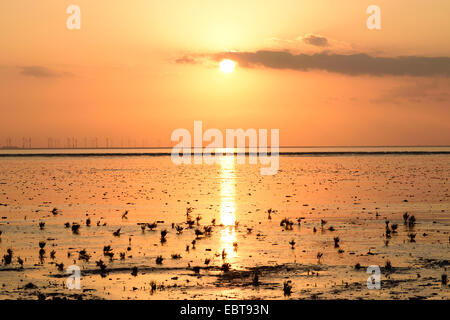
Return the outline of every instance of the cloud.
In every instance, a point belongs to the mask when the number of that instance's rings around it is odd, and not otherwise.
[[[309,34],[305,34],[307,35],[297,38],[307,44],[319,47],[325,47],[329,46],[329,43],[327,38],[319,35]]]
[[[40,66],[23,66],[19,67],[21,75],[39,78],[52,78],[56,77],[73,76],[73,74],[69,72],[58,72],[48,68]]]
[[[365,53],[353,54],[339,54],[326,52],[310,54],[295,54],[287,51],[261,50],[254,52],[227,52],[210,55],[209,58],[218,61],[225,58],[232,59],[238,62],[241,67],[252,68],[262,67],[276,69],[287,69],[305,71],[318,70],[355,76],[360,75],[364,75],[383,76],[387,75],[398,76],[429,76],[440,75],[450,77],[450,57],[434,57],[412,56],[386,57],[376,57]]]
[[[450,83],[448,79],[440,81],[434,80],[430,82],[426,79],[421,81],[416,81],[412,84],[393,87],[370,101],[374,103],[389,103],[400,104],[405,102],[414,103],[419,103],[426,102],[430,103],[435,102],[440,103],[450,101],[450,94],[448,90]]]
[[[176,59],[175,62],[181,64],[193,64],[197,63],[197,60],[194,58],[190,56],[184,55],[186,56],[181,57]]]

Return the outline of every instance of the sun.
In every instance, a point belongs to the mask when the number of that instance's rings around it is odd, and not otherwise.
[[[222,72],[227,73],[231,73],[235,68],[236,64],[237,63],[229,59],[225,59],[220,62],[219,66]]]

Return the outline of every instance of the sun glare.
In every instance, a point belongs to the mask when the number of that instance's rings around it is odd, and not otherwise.
[[[225,59],[221,61],[219,65],[222,72],[227,73],[231,73],[235,68],[236,64],[237,63],[229,59]]]

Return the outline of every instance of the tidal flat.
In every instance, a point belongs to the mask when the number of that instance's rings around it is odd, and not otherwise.
[[[450,155],[386,155],[280,156],[280,171],[274,176],[260,176],[259,166],[237,163],[234,156],[225,156],[215,165],[174,165],[169,156],[11,157],[0,158],[0,299],[366,299],[450,299],[450,289],[447,279],[450,257]],[[67,268],[74,265],[81,269],[80,289],[67,289]],[[368,289],[366,267],[380,266],[380,289]]]

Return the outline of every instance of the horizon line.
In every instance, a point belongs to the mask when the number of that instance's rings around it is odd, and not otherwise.
[[[152,146],[118,147],[30,147],[6,146],[1,146],[0,150],[75,150],[98,149],[102,150],[111,149],[167,149],[171,149],[175,146]],[[388,147],[392,148],[407,147],[411,148],[414,147],[450,147],[450,145],[322,145],[324,146],[316,145],[286,145],[284,146],[280,146],[277,148],[368,148],[366,147],[375,148],[379,148]],[[185,149],[209,148],[208,146],[203,147],[190,147]],[[272,146],[258,146],[257,148],[261,147],[265,147],[269,148]],[[245,146],[245,148],[253,148],[249,146]],[[214,147],[213,149],[218,149]]]

